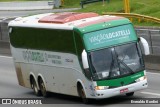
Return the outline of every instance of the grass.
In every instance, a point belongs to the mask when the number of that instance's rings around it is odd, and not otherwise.
[[[135,13],[149,16],[160,18],[160,0],[130,0],[131,13]],[[77,12],[95,12],[101,14],[104,12],[124,12],[123,4],[123,0],[110,0],[110,3],[105,2],[105,4],[103,7],[103,2],[92,3],[90,4],[84,5],[84,8],[76,11]],[[81,8],[80,5],[80,1],[82,0],[63,0],[65,1],[64,4],[62,8],[70,8],[77,7]],[[143,22],[142,20],[142,23],[138,23],[138,20],[137,19],[133,19],[135,20],[133,21],[134,25],[145,26],[160,26],[160,24],[155,23],[151,22]]]
[[[80,8],[80,1],[82,0],[64,0],[64,4],[62,8]]]

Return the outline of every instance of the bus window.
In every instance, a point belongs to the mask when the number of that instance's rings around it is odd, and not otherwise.
[[[13,30],[11,34],[10,35],[10,39],[12,46],[16,47],[17,48],[21,48],[34,49],[38,50],[55,51],[60,52],[71,53],[76,54],[75,49],[73,37],[73,31],[68,30],[64,30],[48,29],[29,28],[13,28]]]
[[[92,66],[93,72],[93,78],[98,79],[104,79],[117,78],[121,76],[128,75],[140,71],[144,70],[144,65],[143,61],[141,57],[143,56],[137,51],[139,51],[137,47],[138,47],[136,43],[129,43],[131,44],[127,44],[114,47],[110,48],[103,49],[90,52],[90,58]]]

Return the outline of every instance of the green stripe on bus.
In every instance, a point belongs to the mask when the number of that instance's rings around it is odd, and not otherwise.
[[[137,37],[133,27],[131,24],[126,24],[128,25],[124,25],[116,27],[105,29],[93,32],[91,32],[86,34],[85,33],[83,37],[86,47],[86,48],[89,52],[90,50],[102,48],[115,45],[128,42],[132,41],[136,41],[137,39]]]
[[[115,20],[107,22],[106,22],[95,24],[81,28],[75,27],[74,30],[75,30],[81,34],[83,36],[84,33],[90,32],[98,30],[112,27],[121,25],[125,24],[129,24],[131,22],[127,19],[125,18],[123,19]]]
[[[122,86],[122,81],[123,83],[123,85],[127,85],[132,83],[136,81],[135,80],[143,76],[144,76],[144,71],[142,71],[137,73],[136,73],[132,75],[120,78],[108,80],[103,80],[97,81],[97,86],[108,86],[117,87]]]

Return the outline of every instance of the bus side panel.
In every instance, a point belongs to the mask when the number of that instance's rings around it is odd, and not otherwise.
[[[78,96],[77,89],[77,80],[81,80],[84,87],[86,91],[87,97],[92,97],[89,95],[93,95],[92,90],[90,90],[91,85],[92,85],[91,81],[87,80],[83,73],[82,72],[78,59],[78,58],[76,55],[68,53],[55,52],[43,51],[37,50],[23,49],[13,48],[12,46],[12,51],[14,59],[14,62],[16,62],[17,74],[17,75],[20,85],[30,88],[30,78],[29,78],[31,73],[34,74],[36,81],[38,81],[38,76],[40,76],[43,78],[46,85],[47,90],[51,92],[53,92],[71,95]]]
[[[21,49],[15,48],[11,46],[10,45],[12,54],[13,57],[13,60],[15,65],[15,69],[16,71],[17,77],[19,84],[20,85],[26,87],[31,88],[30,83],[29,76],[30,72],[34,71],[33,70],[32,64],[30,64],[24,61],[23,51],[24,52],[28,50],[24,49]]]
[[[47,91],[52,92],[60,93],[59,92],[58,88],[58,84],[56,84],[56,82],[54,78],[55,74],[54,69],[54,67],[46,65],[41,65],[35,64],[34,67],[35,74],[44,79],[45,80],[43,80],[46,85],[46,87]],[[38,80],[38,77],[37,78]]]
[[[47,52],[45,53],[49,56],[46,62],[47,65],[51,65],[45,69],[45,73],[44,75],[46,79],[47,83],[48,90],[52,92],[56,92],[64,94],[72,95],[77,96],[77,86],[76,88],[77,83],[77,79],[76,74],[79,73],[84,77],[84,75],[82,73],[80,66],[78,62],[78,59],[76,55],[67,53],[53,52]]]
[[[33,73],[34,75],[35,76],[36,76],[34,72],[33,65],[28,63],[20,63],[23,77],[24,82],[24,86],[28,88],[31,88],[30,81],[30,74]],[[36,78],[35,77],[35,79],[36,79]]]
[[[15,68],[16,72],[19,85],[24,86],[25,86],[24,80],[21,68],[20,63],[15,63]]]
[[[75,74],[79,72],[80,71],[73,70],[75,69],[66,68],[68,69],[64,68],[58,68],[60,72],[56,73],[57,74],[56,77],[57,77],[56,80],[59,84],[60,93],[66,94],[73,95],[77,96],[79,94],[77,94],[76,79]]]

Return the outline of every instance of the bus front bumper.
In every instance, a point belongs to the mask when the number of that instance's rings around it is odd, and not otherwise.
[[[95,91],[95,95],[96,99],[108,98],[114,96],[123,94],[133,92],[147,88],[148,84],[146,78],[145,80],[138,82],[128,85],[116,88],[109,89],[103,90],[97,90]]]

